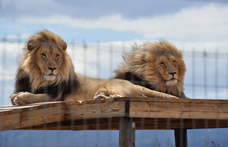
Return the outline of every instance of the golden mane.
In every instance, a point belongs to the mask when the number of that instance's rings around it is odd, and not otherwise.
[[[18,70],[17,78],[20,78],[21,75],[29,75],[31,85],[32,89],[31,91],[34,92],[38,89],[43,87],[47,85],[50,85],[54,84],[56,85],[64,81],[67,83],[70,78],[75,76],[74,69],[70,56],[65,51],[67,47],[67,45],[58,35],[51,32],[45,29],[45,30],[31,36],[28,41],[26,46],[25,47],[25,53],[20,62]],[[36,59],[35,55],[37,54],[37,50],[39,50],[42,44],[46,44],[46,46],[50,46],[55,45],[59,50],[62,55],[62,65],[65,65],[60,67],[59,66],[59,71],[58,78],[54,81],[45,81],[41,72],[37,65],[37,62],[41,62],[40,61]]]
[[[128,80],[135,84],[141,85],[154,90],[171,94],[180,97],[185,97],[183,92],[184,90],[184,79],[186,68],[182,55],[181,51],[172,44],[165,40],[161,40],[155,43],[147,42],[140,46],[135,46],[133,51],[126,53],[123,57],[124,61],[115,71],[116,75],[115,78]],[[177,77],[176,82],[170,82],[164,79],[170,76],[171,70]],[[163,76],[162,72],[166,73]],[[175,66],[174,64],[175,59]]]

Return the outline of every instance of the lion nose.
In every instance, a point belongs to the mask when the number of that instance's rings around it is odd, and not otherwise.
[[[49,69],[53,72],[56,68],[48,67],[48,69]]]
[[[167,73],[173,76],[177,73],[175,72],[169,72]]]

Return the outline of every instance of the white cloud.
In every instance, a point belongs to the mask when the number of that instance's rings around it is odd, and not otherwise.
[[[144,35],[145,39],[164,38],[170,38],[182,40],[199,40],[203,41],[208,40],[212,41],[217,40],[227,40],[228,36],[227,34],[228,30],[228,6],[216,6],[212,4],[211,5],[200,7],[187,8],[177,13],[168,15],[161,15],[154,17],[143,17],[136,19],[128,19],[124,18],[119,14],[103,17],[98,18],[100,19],[79,19],[64,15],[54,15],[46,17],[41,17],[37,18],[25,16],[18,19],[19,21],[27,23],[39,23],[56,24],[65,25],[74,28],[97,29],[111,29],[117,31],[130,31],[138,33]]]
[[[18,43],[14,42],[14,43],[5,42],[1,42],[0,45],[0,53],[1,53],[0,55],[2,55],[5,49],[6,54],[10,54],[11,55],[11,59],[12,58],[21,54],[24,46],[24,43]]]
[[[202,41],[201,40],[195,41],[185,41],[175,40],[169,39],[171,40],[167,40],[169,41],[176,45],[179,49],[186,51],[192,51],[194,49],[196,51],[204,51],[215,52],[217,49],[219,52],[223,52],[227,53],[228,49],[228,42],[225,40],[218,40],[220,39],[212,41],[208,40]],[[228,40],[228,37],[227,38]]]
[[[18,36],[14,35],[9,35],[8,34],[7,39],[13,40],[22,39],[26,39],[32,34],[30,34],[26,33],[28,34],[16,35]]]

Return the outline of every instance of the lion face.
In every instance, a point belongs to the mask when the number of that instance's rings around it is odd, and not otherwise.
[[[159,43],[150,43],[146,44],[136,51],[137,53],[141,53],[142,58],[144,58],[144,62],[146,70],[144,70],[144,76],[140,75],[140,72],[136,74],[141,77],[144,77],[144,81],[145,80],[151,83],[154,87],[160,91],[164,92],[173,93],[178,96],[181,93],[179,92],[184,90],[183,86],[186,69],[185,63],[184,63],[181,51],[167,41],[164,40]],[[144,52],[141,51],[144,50]],[[172,92],[167,92],[170,91]]]
[[[50,45],[46,43],[43,43],[40,47],[36,54],[35,55],[36,61],[40,61],[36,63],[38,64],[37,65],[40,70],[41,75],[43,75],[43,78],[47,80],[48,81],[54,81],[58,75],[59,70],[59,66],[60,68],[62,64],[61,56],[62,56],[61,50],[55,45],[57,44],[52,44]]]
[[[159,74],[164,81],[167,85],[168,86],[172,86],[176,84],[177,84],[178,76],[178,66],[177,59],[172,55],[168,55],[170,56],[161,56],[157,61],[157,65]]]

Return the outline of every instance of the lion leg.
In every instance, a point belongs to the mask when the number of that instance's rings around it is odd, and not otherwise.
[[[146,98],[167,98],[180,99],[178,97],[168,94],[156,91],[151,90],[141,86],[137,85],[136,84],[137,87],[140,91],[140,95]]]
[[[17,94],[13,94],[10,96],[11,102],[13,105],[17,105],[14,103],[14,100],[18,94],[17,92]]]
[[[32,103],[41,102],[54,101],[57,99],[51,99],[48,95],[44,94],[35,94],[27,92],[19,92],[21,93],[13,94],[11,96],[11,100],[12,104],[20,106],[19,105],[31,104]]]
[[[110,94],[110,90],[105,88],[102,88],[98,89],[98,90],[95,94],[94,98],[92,99],[102,99],[100,100],[111,98],[120,97],[124,97],[118,92],[111,92]]]
[[[97,90],[93,98],[94,99],[102,99],[100,100],[104,99],[109,98],[108,96],[108,94],[107,90],[105,88],[101,88]]]

